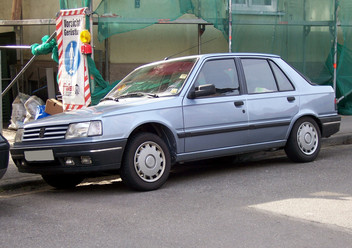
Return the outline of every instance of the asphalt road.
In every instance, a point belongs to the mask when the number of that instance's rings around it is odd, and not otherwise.
[[[352,145],[323,148],[317,160],[311,163],[303,164],[291,163],[284,155],[272,159],[237,163],[233,164],[217,160],[212,163],[184,165],[175,170],[164,187],[156,191],[143,193],[130,191],[118,178],[101,178],[97,181],[83,183],[74,190],[68,191],[55,190],[45,184],[27,185],[19,189],[0,192],[0,247],[181,247],[320,247],[352,247],[352,164]]]

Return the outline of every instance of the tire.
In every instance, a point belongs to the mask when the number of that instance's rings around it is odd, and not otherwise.
[[[171,166],[171,158],[169,149],[165,142],[157,135],[150,133],[139,133],[132,137],[127,146],[125,152],[122,166],[120,171],[120,175],[123,182],[133,189],[141,191],[148,191],[158,189],[165,183],[169,175]]]
[[[320,151],[321,145],[321,137],[320,130],[316,122],[312,118],[308,117],[304,117],[298,120],[297,120],[293,127],[285,147],[285,151],[289,159],[295,162],[310,162],[315,160],[318,155]]]
[[[42,175],[42,177],[46,183],[53,187],[57,189],[69,189],[73,188],[79,184],[84,180],[84,177],[76,175]]]

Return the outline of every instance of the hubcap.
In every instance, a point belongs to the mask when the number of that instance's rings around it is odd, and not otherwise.
[[[158,180],[163,174],[165,169],[165,161],[166,163],[165,155],[161,147],[156,143],[151,141],[147,141],[139,146],[135,153],[134,160],[134,166],[138,176],[143,180],[147,182],[154,182]]]
[[[316,150],[317,149],[319,140],[318,139],[318,134],[316,129],[312,123],[308,122],[304,122],[299,126],[297,134],[297,139],[298,145],[300,149],[304,154],[309,155],[313,154]]]

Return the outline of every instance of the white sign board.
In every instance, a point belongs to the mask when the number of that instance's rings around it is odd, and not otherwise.
[[[86,29],[86,21],[85,10],[88,8],[78,8],[80,9],[61,10],[59,16],[56,21],[56,27],[59,58],[59,73],[58,77],[59,85],[59,89],[62,95],[64,111],[78,109],[87,106],[91,103],[91,97],[89,83],[87,63],[87,56],[81,53],[81,46],[82,44],[79,37],[82,30]]]

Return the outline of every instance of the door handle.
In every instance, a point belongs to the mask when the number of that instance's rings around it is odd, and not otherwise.
[[[295,97],[294,96],[291,96],[287,97],[287,99],[290,103],[291,102],[295,101]]]
[[[243,101],[236,101],[235,103],[234,101],[234,105],[237,107],[239,107],[245,104],[244,103]]]

